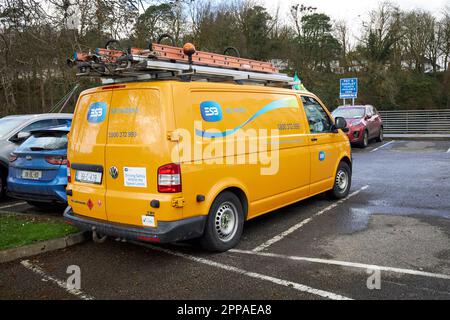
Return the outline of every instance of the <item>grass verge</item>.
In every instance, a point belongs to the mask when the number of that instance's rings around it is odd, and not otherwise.
[[[37,242],[66,236],[66,235],[78,232],[78,229],[61,221],[57,221],[46,218],[40,218],[21,216],[10,214],[0,214],[0,250],[2,250],[31,244]]]

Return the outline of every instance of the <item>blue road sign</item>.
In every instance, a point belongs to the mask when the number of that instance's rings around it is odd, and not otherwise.
[[[357,98],[358,88],[358,79],[356,78],[343,78],[345,79],[340,79],[340,99],[348,99]]]

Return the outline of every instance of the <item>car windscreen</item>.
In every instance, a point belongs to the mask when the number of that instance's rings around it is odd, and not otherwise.
[[[6,136],[13,130],[22,124],[25,120],[21,118],[4,118],[0,119],[0,138],[2,138],[5,136]]]
[[[365,113],[365,109],[363,108],[344,108],[340,109],[337,109],[332,113],[333,117],[341,117],[349,119],[350,118],[360,118],[364,117]]]
[[[35,151],[52,150],[57,150],[66,149],[68,144],[67,136],[67,132],[55,131],[57,132],[35,132],[20,146],[20,150],[24,151],[27,150]]]

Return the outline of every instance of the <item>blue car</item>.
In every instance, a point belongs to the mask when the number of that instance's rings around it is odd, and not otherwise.
[[[61,207],[67,204],[66,188],[67,184],[67,146],[68,142],[67,137],[70,127],[65,126],[63,127],[56,127],[31,131],[28,139],[10,155],[9,164],[9,170],[7,182],[8,194],[10,197],[24,200],[34,206],[42,208],[47,208],[56,206]]]

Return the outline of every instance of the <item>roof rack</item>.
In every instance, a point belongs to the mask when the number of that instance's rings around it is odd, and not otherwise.
[[[87,53],[75,52],[73,60],[68,60],[68,66],[78,68],[77,76],[91,76],[100,77],[103,84],[148,80],[175,79],[180,79],[185,81],[194,80],[219,81],[234,81],[238,83],[259,83],[267,85],[294,85],[294,78],[281,73],[270,63],[240,58],[237,49],[230,47],[226,49],[234,49],[239,57],[229,56],[206,52],[196,51],[194,45],[188,43],[182,48],[155,43],[150,44],[149,49],[130,48],[127,52],[115,49],[110,49],[108,45],[117,40],[111,40],[102,48],[95,49],[95,53]]]

